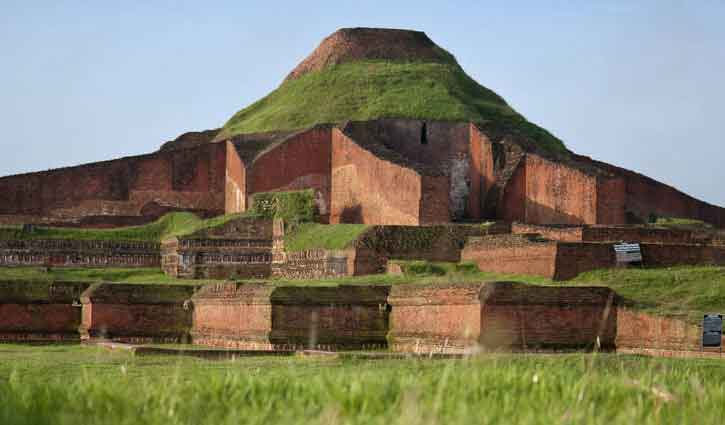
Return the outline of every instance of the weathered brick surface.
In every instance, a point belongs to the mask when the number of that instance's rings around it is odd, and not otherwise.
[[[391,306],[389,344],[392,349],[402,351],[459,351],[481,345],[487,349],[592,348],[598,343],[603,348],[613,348],[616,330],[616,296],[609,288],[573,287],[569,288],[541,287],[519,284],[498,282],[481,285],[416,285],[393,287],[388,301]]]
[[[475,262],[480,270],[501,273],[537,275],[558,280],[566,280],[571,279],[584,272],[599,269],[616,267],[616,259],[612,243],[570,242],[559,242],[537,238],[526,234],[517,235],[491,236],[479,238],[470,238],[461,255],[462,260]],[[644,267],[665,267],[677,265],[725,265],[725,247],[700,245],[676,244],[657,244],[641,243]]]
[[[220,226],[200,231],[182,238],[172,238],[163,242],[161,266],[165,273],[173,277],[207,279],[252,278],[265,278],[270,277],[273,257],[273,227],[272,220],[243,217],[231,220]]]
[[[662,267],[678,265],[725,265],[725,247],[711,246],[683,245],[647,244],[642,244],[643,263],[647,266],[657,266]]]
[[[388,316],[385,306],[389,287],[277,287],[258,285],[227,284],[207,286],[194,296],[195,315],[192,336],[195,343],[241,348],[263,349],[282,348],[320,348],[329,349],[360,348],[370,346],[385,346]]]
[[[0,214],[9,217],[35,217],[32,221],[71,224],[114,225],[119,218],[123,225],[126,217],[143,217],[145,221],[149,221],[168,211],[181,210],[193,210],[209,216],[225,212],[225,166],[227,145],[222,143],[202,145],[196,148],[168,151],[48,171],[0,178]]]
[[[572,243],[562,242],[557,244],[556,261],[556,270],[552,277],[556,280],[566,280],[571,279],[584,272],[598,269],[613,268],[616,264],[616,258],[613,245],[608,243]],[[657,264],[644,263],[648,265],[656,266]]]
[[[139,343],[158,342],[183,342],[187,340],[192,323],[192,308],[187,302],[192,296],[195,288],[190,286],[174,285],[95,284],[93,284],[80,296],[83,307],[81,329],[82,339],[107,339],[118,341]]]
[[[583,236],[585,226],[579,225],[540,225],[521,223],[517,222],[512,224],[512,234],[537,234],[544,238],[557,241],[579,242],[584,241]]]
[[[711,231],[682,229],[676,229],[637,225],[620,226],[596,225],[541,225],[518,223],[512,223],[512,234],[538,234],[548,239],[567,242],[620,242],[620,241],[645,243],[711,245],[717,243],[717,234]]]
[[[0,283],[0,341],[27,341],[31,342],[50,341],[78,341],[80,337],[78,330],[81,320],[81,309],[76,305],[81,293],[87,288],[89,284],[66,282],[41,282],[8,281]]]
[[[448,179],[444,176],[422,174],[411,164],[396,162],[394,153],[381,145],[367,141],[364,148],[337,128],[332,130],[332,195],[330,223],[359,223],[416,225],[434,222],[446,222],[450,220],[448,209]],[[381,153],[391,158],[380,157]]]
[[[392,287],[388,299],[391,310],[390,317],[390,330],[388,334],[388,345],[392,350],[399,351],[427,352],[432,351],[458,351],[476,344],[481,332],[481,324],[480,285],[397,285]]]
[[[702,331],[701,327],[690,324],[682,319],[658,316],[641,312],[625,307],[620,306],[617,310],[617,326],[616,345],[618,349],[626,349],[630,348],[643,349],[678,350],[699,350],[701,345]]]
[[[594,287],[542,287],[513,283],[496,282],[486,286],[482,295],[481,341],[484,346],[492,348],[502,347],[515,348],[592,348],[598,343],[603,348],[613,348],[616,329],[616,294],[608,288]]]
[[[307,189],[314,189],[320,215],[327,216],[330,210],[331,174],[331,129],[327,127],[316,127],[309,130],[290,136],[281,143],[272,147],[258,155],[248,169],[247,192],[248,197],[258,192],[281,191]]]
[[[124,241],[95,241],[73,240],[0,240],[0,266],[37,266],[70,267],[156,267],[160,265],[159,244],[150,242]]]
[[[354,254],[354,250],[334,250],[312,249],[299,252],[284,253],[283,257],[272,264],[272,277],[288,279],[320,279],[337,277],[352,276],[354,273],[354,269],[349,269],[349,262],[348,257]]]
[[[595,166],[613,173],[624,180],[625,194],[625,211],[629,215],[628,220],[637,220],[641,222],[647,222],[652,215],[663,217],[683,217],[701,220],[712,224],[720,228],[725,227],[725,209],[696,199],[672,187],[657,181],[641,174],[582,156],[574,156],[578,162]]]
[[[372,227],[359,237],[355,247],[359,249],[364,248],[368,250],[368,255],[377,255],[377,267],[383,267],[389,259],[406,260],[450,261],[455,262],[461,261],[461,252],[468,238],[475,236],[504,234],[510,232],[510,227],[504,223],[489,226],[457,224],[434,226],[376,226]]]
[[[481,271],[504,273],[538,275],[551,278],[556,275],[557,242],[533,239],[525,235],[521,236],[502,235],[479,238],[470,238],[461,254],[461,260],[475,262]]]
[[[558,163],[552,162],[533,154],[528,154],[525,160],[526,173],[525,216],[521,221],[529,223],[557,223],[566,224],[589,223],[597,223],[597,207],[596,203],[597,185],[597,179],[580,171]]]
[[[226,141],[226,172],[225,199],[225,214],[234,213],[247,211],[247,193],[246,170],[245,165],[238,155],[235,147],[228,141]]]

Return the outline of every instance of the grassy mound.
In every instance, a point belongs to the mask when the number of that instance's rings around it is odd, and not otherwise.
[[[625,298],[633,302],[637,309],[665,315],[687,315],[689,320],[696,323],[702,320],[702,313],[725,313],[725,268],[709,266],[682,266],[662,269],[640,269],[636,268],[600,270],[581,274],[573,280],[564,282],[563,285],[596,285],[609,287]]]
[[[530,137],[542,148],[553,153],[565,152],[563,143],[545,130],[529,122],[514,110],[497,94],[479,84],[465,73],[458,64],[441,62],[398,62],[375,60],[366,60],[330,66],[320,71],[305,74],[295,79],[286,81],[277,89],[262,99],[236,113],[225,125],[217,139],[244,133],[300,129],[323,123],[336,123],[348,120],[368,120],[380,118],[409,118],[413,119],[484,122],[493,123],[497,126]]]
[[[369,226],[362,224],[346,224],[326,225],[315,223],[303,223],[285,235],[285,251],[301,251],[314,248],[331,249],[343,249],[349,247]]]

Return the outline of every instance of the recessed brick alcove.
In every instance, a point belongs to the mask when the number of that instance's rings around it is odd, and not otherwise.
[[[187,341],[192,319],[192,310],[188,302],[195,290],[194,286],[168,285],[104,284],[92,284],[80,297],[83,311],[80,330],[82,339],[108,339],[121,342],[142,343],[158,342],[175,343]]]
[[[77,342],[80,338],[78,330],[81,320],[81,309],[78,301],[82,292],[88,287],[88,283],[63,282],[5,281],[0,283],[0,341],[31,342]]]
[[[193,342],[199,344],[248,349],[293,349],[310,348],[335,350],[374,347],[385,347],[388,322],[387,297],[390,288],[386,286],[281,287],[266,285],[230,284],[207,285],[193,296],[194,318],[191,334]]]

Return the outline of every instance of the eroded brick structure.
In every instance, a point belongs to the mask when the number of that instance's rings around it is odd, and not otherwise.
[[[61,239],[48,239],[46,240],[0,240],[0,266],[10,267],[17,266],[74,267],[102,268],[107,267],[158,267],[160,263],[160,244],[152,242],[130,241],[77,240]]]
[[[191,297],[196,288],[192,286],[170,285],[105,284],[92,284],[80,297],[82,308],[82,320],[79,328],[82,339],[105,339],[124,342],[141,343],[159,342],[170,343],[186,342],[192,322],[192,307],[187,302]]]
[[[238,218],[229,221],[220,226],[200,231],[187,236],[165,240],[162,244],[162,268],[167,275],[180,278],[265,278],[270,276],[272,260],[273,234],[272,220],[249,218]]]
[[[350,286],[328,287],[276,287],[268,285],[220,284],[207,286],[193,296],[194,317],[191,335],[194,343],[245,349],[335,349],[377,347],[385,346],[388,326],[387,295],[390,287]]]
[[[598,269],[612,268],[617,266],[613,242],[575,242],[546,239],[537,234],[516,234],[470,238],[461,254],[462,260],[474,262],[480,270],[500,273],[537,275],[557,280],[572,279],[581,273]],[[641,243],[642,265],[649,267],[666,267],[680,265],[725,265],[725,246],[705,244],[660,243]],[[597,233],[596,237],[610,238],[606,233]],[[571,238],[572,234],[564,234],[567,239]],[[628,241],[638,242],[635,238]],[[630,236],[637,234],[631,231]],[[622,233],[614,232],[617,236]],[[647,236],[647,232],[642,233]]]
[[[0,341],[29,342],[56,342],[79,341],[80,337],[78,329],[81,322],[81,307],[79,300],[82,292],[88,287],[88,283],[66,282],[45,282],[5,281],[0,283]]]
[[[207,215],[245,211],[254,193],[284,190],[314,189],[321,218],[332,223],[353,223],[419,225],[464,220],[500,219],[536,224],[621,224],[647,221],[653,216],[687,217],[702,220],[721,227],[725,224],[723,209],[697,200],[644,176],[573,154],[554,158],[512,136],[487,134],[486,129],[473,124],[399,119],[385,119],[316,127],[296,132],[239,135],[221,142],[171,146],[153,154],[43,172],[0,178],[0,222],[11,223],[27,222],[101,226],[147,222],[168,211],[187,210]]]

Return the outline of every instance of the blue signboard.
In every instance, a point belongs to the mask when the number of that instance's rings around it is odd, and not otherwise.
[[[723,316],[720,314],[709,314],[704,316],[703,323],[703,329],[702,346],[704,347],[721,348],[722,341],[723,321]]]

